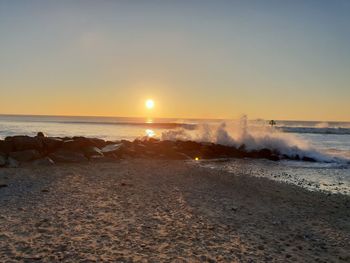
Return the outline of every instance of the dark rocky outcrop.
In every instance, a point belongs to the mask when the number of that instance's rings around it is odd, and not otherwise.
[[[18,168],[20,165],[20,163],[16,160],[10,157],[9,157],[6,162],[6,167],[11,168]]]
[[[24,150],[22,151],[18,151],[9,153],[9,157],[10,157],[20,162],[26,162],[34,160],[40,158],[40,153],[36,150]]]
[[[47,136],[42,132],[38,132],[36,136],[42,138],[43,138]]]
[[[62,146],[64,142],[63,140],[59,138],[49,137],[42,137],[41,140],[44,146],[46,153],[50,153],[53,152]]]
[[[43,157],[45,158],[38,159],[34,161],[33,162],[34,165],[39,166],[51,166],[55,165],[55,163],[52,159],[48,157]]]
[[[88,160],[83,153],[79,152],[70,151],[61,149],[49,155],[50,158],[55,162],[62,162],[73,163],[84,162],[88,161]]]
[[[13,145],[14,144],[10,141],[0,140],[0,152],[3,153],[7,154],[14,150]]]
[[[293,156],[282,155],[278,151],[270,149],[251,150],[247,150],[244,144],[238,147],[209,143],[190,141],[162,141],[151,138],[131,141],[123,140],[113,142],[95,138],[75,137],[66,137],[62,138],[48,137],[40,131],[35,137],[23,136],[12,136],[0,141],[0,167],[4,166],[9,167],[18,167],[20,162],[34,161],[34,165],[51,165],[57,162],[71,162],[73,163],[90,161],[95,162],[114,161],[125,158],[143,158],[166,159],[177,159],[181,160],[192,159],[247,158],[262,158],[275,161],[283,159],[306,161],[311,162],[316,161],[312,157],[295,155]]]
[[[44,145],[40,137],[20,136],[10,136],[12,137],[7,137],[5,138],[5,142],[11,143],[14,151],[34,150],[41,151],[43,150],[44,146]]]
[[[104,156],[103,152],[97,147],[93,146],[89,146],[84,148],[83,147],[83,152],[86,157],[90,159],[91,157],[95,158],[99,156],[101,157]]]
[[[2,167],[6,165],[6,160],[7,160],[6,156],[0,153],[0,167]]]

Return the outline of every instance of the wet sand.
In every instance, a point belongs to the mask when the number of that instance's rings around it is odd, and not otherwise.
[[[275,262],[350,262],[350,196],[311,192],[295,186],[246,175],[235,175],[198,166],[183,161],[126,160],[114,163],[63,164],[51,167],[36,167],[32,165],[16,169],[0,168],[0,227],[0,262]]]

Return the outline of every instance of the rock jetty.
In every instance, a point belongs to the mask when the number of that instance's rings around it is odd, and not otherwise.
[[[275,161],[283,159],[309,161],[316,161],[310,157],[291,156],[283,155],[276,150],[268,149],[264,149],[249,151],[243,144],[239,147],[229,146],[217,144],[191,141],[174,141],[160,140],[152,138],[137,139],[133,141],[122,140],[120,141],[107,141],[97,138],[75,137],[66,137],[62,138],[54,137],[47,137],[43,132],[38,132],[37,136],[32,137],[22,135],[6,137],[4,140],[0,140],[0,167],[17,167],[24,162],[32,162],[37,165],[52,165],[56,163],[71,163],[90,162],[113,161],[120,159],[133,158],[172,159],[178,160],[195,159],[242,158],[262,158]]]

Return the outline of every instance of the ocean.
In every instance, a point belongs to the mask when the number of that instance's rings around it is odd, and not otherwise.
[[[267,120],[248,120],[245,116],[238,120],[173,119],[158,119],[115,117],[92,117],[0,115],[0,139],[14,135],[27,135],[34,136],[37,132],[41,131],[50,136],[64,137],[69,136],[80,136],[101,138],[107,140],[119,140],[123,139],[132,140],[145,137],[153,137],[161,139],[179,140],[191,140],[239,146],[243,144],[249,149],[259,149],[263,148],[276,149],[287,155],[310,155],[318,161],[314,163],[297,161],[282,161],[276,162],[265,160],[228,160],[224,162],[216,160],[201,160],[199,164],[214,169],[223,169],[234,174],[247,174],[266,177],[276,180],[294,184],[313,190],[322,190],[335,193],[350,194],[350,122],[287,121],[277,121],[272,128]]]

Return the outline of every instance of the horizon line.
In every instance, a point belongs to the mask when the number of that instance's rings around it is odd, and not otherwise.
[[[144,119],[174,119],[197,120],[215,120],[220,121],[220,120],[224,121],[231,120],[239,120],[240,118],[241,117],[233,118],[214,118],[192,117],[191,118],[185,117],[145,117],[137,116],[139,117],[131,116],[125,116],[103,115],[67,115],[45,114],[22,114],[4,113],[0,113],[0,116],[11,116],[34,117],[78,117],[101,118],[117,118]],[[329,120],[325,121],[315,120],[305,120],[299,119],[301,120],[293,119],[274,119],[256,118],[252,118],[250,119],[248,116],[248,120],[261,120],[267,121],[270,120],[280,121],[303,122],[301,121],[310,122],[317,122],[321,123],[324,122],[328,123],[332,122],[337,123],[346,123],[350,122],[350,120],[345,121],[345,120],[340,121],[338,120]],[[243,114],[242,117],[244,116]]]

